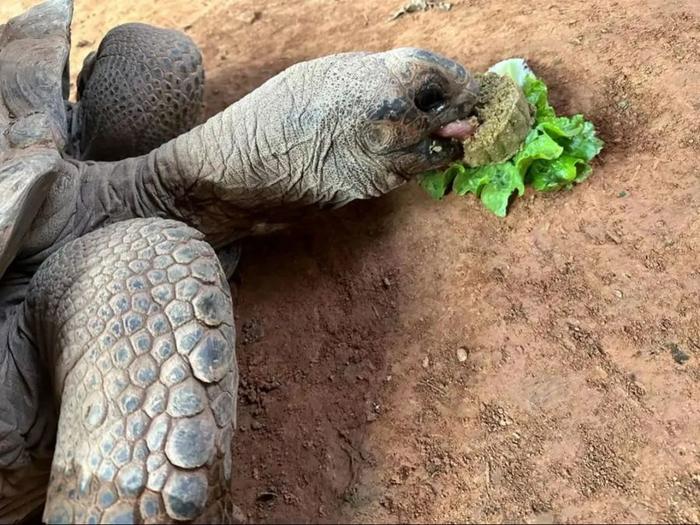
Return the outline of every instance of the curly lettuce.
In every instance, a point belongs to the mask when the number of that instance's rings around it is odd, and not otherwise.
[[[553,191],[570,188],[586,179],[592,172],[590,161],[601,151],[604,144],[596,135],[594,126],[581,115],[557,116],[548,99],[548,90],[544,82],[535,76],[522,59],[510,59],[498,63],[489,70],[498,74],[510,76],[519,84],[535,113],[533,126],[517,153],[505,162],[472,168],[458,162],[443,171],[431,171],[421,177],[420,184],[432,197],[438,200],[451,191],[459,195],[474,194],[488,209],[500,217],[506,216],[509,203],[514,194],[523,195],[527,185],[538,191]]]

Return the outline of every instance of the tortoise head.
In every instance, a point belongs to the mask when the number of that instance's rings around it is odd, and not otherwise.
[[[418,49],[405,48],[365,57],[374,64],[375,85],[366,85],[366,108],[359,117],[356,134],[363,150],[389,173],[406,179],[431,169],[440,168],[462,157],[461,128],[450,123],[462,120],[472,112],[478,96],[478,83],[466,69],[457,63],[434,53]]]
[[[273,83],[275,90],[277,108],[283,99],[285,106],[291,105],[284,126],[283,141],[266,140],[266,144],[284,143],[284,149],[274,152],[275,159],[290,154],[290,141],[299,151],[294,155],[302,160],[303,172],[292,177],[313,195],[316,202],[341,205],[352,200],[377,196],[387,192],[420,173],[445,166],[462,157],[461,126],[445,126],[468,116],[476,103],[479,88],[478,83],[465,68],[453,61],[432,52],[413,48],[401,48],[381,53],[350,53],[335,55],[297,64],[278,76]]]
[[[386,52],[339,55],[320,83],[328,93],[330,101],[321,129],[333,129],[333,163],[323,169],[337,181],[342,181],[341,187],[351,183],[353,191],[339,196],[341,204],[353,198],[365,198],[386,193],[412,177],[428,170],[443,167],[462,157],[461,141],[440,132],[448,124],[465,117],[472,111],[478,95],[478,84],[469,72],[459,64],[442,56],[425,50],[410,48],[401,48]]]

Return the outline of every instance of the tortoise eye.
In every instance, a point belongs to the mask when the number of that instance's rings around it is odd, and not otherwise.
[[[421,111],[426,112],[434,112],[444,107],[447,102],[446,97],[443,91],[440,87],[433,85],[429,85],[429,86],[422,88],[416,95],[414,99],[415,106]]]

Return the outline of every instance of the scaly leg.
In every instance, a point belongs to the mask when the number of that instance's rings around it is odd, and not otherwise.
[[[235,422],[235,399],[238,378],[234,352],[234,323],[229,288],[214,251],[199,232],[173,220],[137,219],[111,225],[71,242],[45,261],[31,283],[24,310],[38,349],[52,376],[54,393],[61,400],[57,438],[44,517],[48,522],[162,523],[174,520],[214,522],[230,520],[231,437]]]
[[[74,110],[76,118],[73,131],[77,134],[72,155],[82,159],[99,160],[116,160],[146,153],[195,126],[201,118],[204,75],[201,55],[196,45],[188,36],[178,31],[159,28],[139,23],[130,23],[115,27],[107,33],[96,52],[87,56],[78,79],[78,102]]]

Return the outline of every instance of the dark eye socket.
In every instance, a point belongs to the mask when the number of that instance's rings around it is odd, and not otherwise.
[[[447,101],[444,91],[438,86],[432,84],[421,89],[416,95],[414,101],[415,104],[418,109],[424,112],[428,112],[435,111],[443,107]]]

